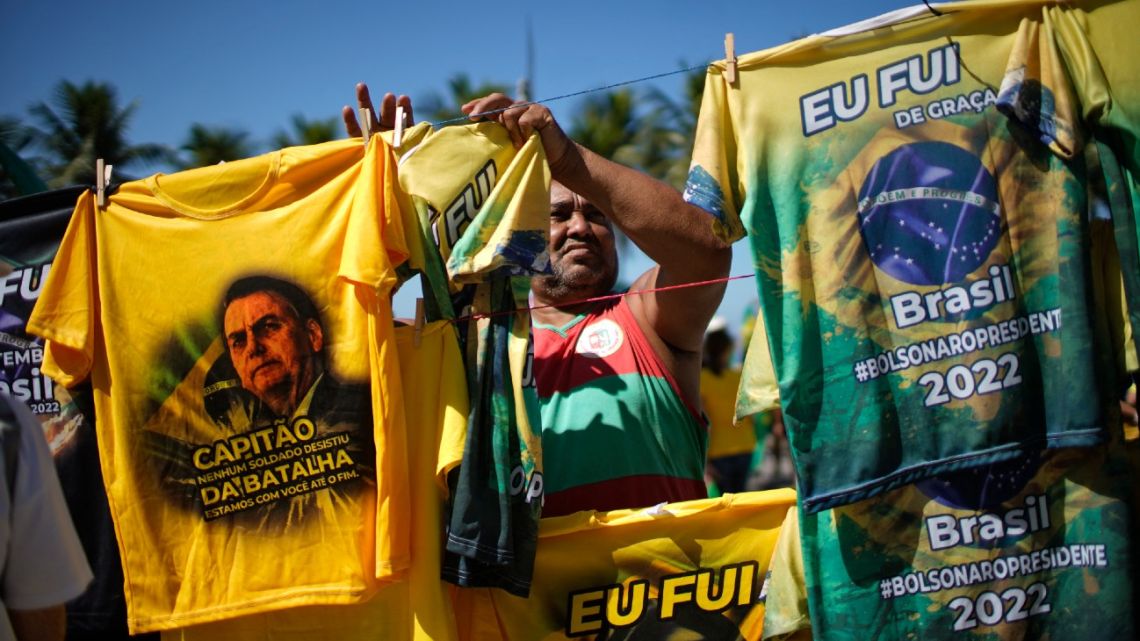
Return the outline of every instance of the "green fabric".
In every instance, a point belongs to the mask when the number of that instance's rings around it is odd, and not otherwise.
[[[680,457],[670,456],[669,452],[687,452],[704,445],[691,443],[691,431],[667,427],[691,424],[693,419],[665,379],[632,373],[600,377],[567,393],[556,392],[542,403],[544,444],[557,441],[558,456],[576,463],[572,466],[559,466],[546,470],[546,491],[551,492],[624,476],[641,475],[659,475],[700,480],[704,469],[680,467]],[[632,455],[620,458],[596,456],[596,452],[629,451],[631,442],[638,442],[634,450],[647,452],[642,456]],[[634,426],[641,429],[636,434],[633,430]]]
[[[1137,633],[1132,608],[1135,565],[1127,497],[1135,476],[1126,461],[1104,448],[1060,450],[935,479],[840,508],[800,516],[808,601],[813,638],[818,640],[909,639],[963,639],[995,641],[1002,639],[1130,639]]]

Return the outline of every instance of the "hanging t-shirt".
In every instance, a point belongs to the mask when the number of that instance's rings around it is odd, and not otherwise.
[[[1114,428],[1110,445],[1035,452],[1012,460],[934,477],[853,504],[799,517],[794,527],[785,526],[773,560],[764,629],[766,638],[811,635],[828,639],[897,638],[956,638],[967,634],[980,638],[1131,638],[1135,630],[1132,577],[1135,572],[1135,482],[1137,467]],[[1118,310],[1119,270],[1108,213],[1091,208],[1089,282],[1099,309]],[[1120,355],[1124,337],[1113,314],[1103,314],[1101,332],[1112,339],[1105,352]],[[1113,404],[1104,409],[1113,425],[1119,420]],[[1104,183],[1089,178],[1090,193]],[[1124,379],[1122,366],[1115,376]]]
[[[396,187],[390,148],[375,137],[367,149],[356,140],[290,148],[254,158],[126,183],[98,210],[91,193],[80,199],[28,327],[47,339],[43,370],[67,387],[89,377],[94,391],[102,469],[123,562],[130,631],[167,629],[285,607],[360,602],[409,564],[409,505],[404,427],[397,409],[401,392],[387,293],[395,280],[393,265],[405,259],[404,235],[393,194]]]
[[[810,626],[813,637],[825,639],[908,638],[990,638],[1130,639],[1136,632],[1133,609],[1135,561],[1129,504],[1137,470],[1110,447],[1096,447],[1050,451],[929,479],[857,503],[814,514],[801,514],[799,525],[805,552],[799,560],[792,549],[779,547],[790,563],[774,565],[765,622],[765,636],[802,630]],[[804,574],[797,582],[795,572],[798,563]]]
[[[308,606],[209,623],[163,632],[163,641],[212,641],[216,639],[257,639],[261,641],[367,641],[451,641],[458,638],[448,588],[440,579],[442,518],[446,471],[461,461],[467,418],[467,394],[465,376],[453,326],[443,320],[425,325],[418,340],[412,327],[397,327],[395,331],[404,395],[402,407],[407,425],[415,427],[408,432],[409,481],[413,484],[411,519],[411,553],[414,561],[403,580],[387,583],[365,603],[330,606]]]
[[[461,586],[494,586],[525,596],[530,585],[543,491],[537,400],[530,371],[530,318],[527,301],[530,276],[548,271],[549,173],[537,135],[516,151],[503,127],[493,122],[459,127],[448,127],[428,135],[413,129],[413,134],[423,142],[400,155],[400,183],[417,212],[424,245],[422,264],[428,307],[438,318],[458,319],[470,394],[470,411],[463,463],[451,474],[451,501],[443,576]]]
[[[454,595],[456,617],[462,640],[479,641],[545,639],[761,639],[765,608],[763,584],[782,523],[796,496],[791,490],[784,489],[669,504],[654,509],[584,512],[543,520],[535,572],[537,579],[528,600],[493,590],[458,590]]]
[[[847,503],[932,475],[1013,458],[1041,448],[1090,445],[1103,441],[1110,387],[1087,274],[1090,240],[1082,150],[1087,128],[1080,107],[1095,115],[1099,108],[1085,99],[1109,100],[1116,87],[1092,71],[1068,74],[1069,57],[1095,69],[1082,9],[1042,1],[996,0],[940,5],[938,17],[920,6],[739,58],[737,85],[726,83],[723,62],[710,67],[685,199],[710,211],[710,222],[725,239],[749,235],[762,307],[804,508],[808,513]]]

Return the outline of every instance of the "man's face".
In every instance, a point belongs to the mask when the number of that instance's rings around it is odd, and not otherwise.
[[[531,283],[538,295],[555,302],[572,297],[586,297],[608,293],[616,281],[618,261],[611,224],[601,210],[555,181],[551,187],[550,242],[549,246],[553,275],[535,278]]]
[[[267,403],[280,415],[291,413],[317,376],[317,354],[323,346],[323,334],[319,324],[314,320],[302,321],[293,307],[280,294],[263,290],[232,301],[225,310],[224,329],[227,347],[243,387]]]

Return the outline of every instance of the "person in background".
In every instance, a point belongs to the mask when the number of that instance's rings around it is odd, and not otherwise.
[[[714,316],[705,333],[702,369],[700,375],[700,395],[702,407],[708,418],[709,426],[708,460],[706,474],[714,482],[721,493],[737,493],[745,491],[757,441],[751,417],[745,417],[739,422],[734,422],[734,414],[741,373],[739,368],[730,365],[734,344],[733,337],[729,334],[725,320]]]
[[[15,639],[19,641],[58,641],[64,639],[66,630],[65,602],[82,594],[93,575],[70,517],[50,453],[39,422],[27,406],[10,396],[0,392],[0,443],[4,452],[0,459],[0,639]]]

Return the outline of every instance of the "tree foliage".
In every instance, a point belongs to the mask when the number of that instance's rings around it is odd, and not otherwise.
[[[335,116],[323,119],[309,119],[301,114],[295,114],[290,118],[290,130],[279,130],[272,139],[272,146],[277,149],[294,146],[318,144],[331,141],[340,137],[341,131],[341,125],[339,117]]]
[[[202,167],[249,157],[255,152],[248,140],[249,133],[238,128],[221,126],[210,126],[195,122],[191,127],[186,138],[180,148],[184,151],[187,157],[180,163],[183,169]]]
[[[124,172],[154,164],[173,162],[174,154],[167,146],[156,144],[133,144],[128,141],[129,124],[138,106],[137,101],[121,107],[115,87],[107,83],[91,81],[79,84],[64,80],[56,85],[51,101],[42,101],[29,108],[32,124],[27,129],[32,149],[37,153],[37,163],[48,177],[48,184],[54,187],[91,182],[96,159],[100,158]]]

